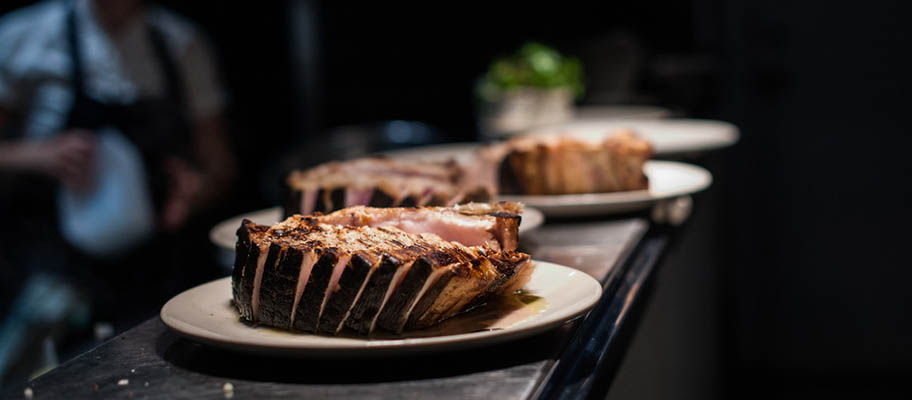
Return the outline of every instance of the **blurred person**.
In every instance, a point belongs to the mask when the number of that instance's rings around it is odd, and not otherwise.
[[[205,251],[187,251],[192,246],[206,245],[199,217],[215,207],[233,177],[234,162],[225,137],[223,115],[225,100],[208,43],[194,24],[161,7],[138,0],[75,0],[43,2],[0,16],[0,192],[0,211],[5,224],[0,235],[0,275],[5,284],[4,293],[14,292],[26,282],[23,277],[38,270],[50,270],[82,282],[96,305],[97,318],[116,318],[138,303],[152,311],[163,299],[186,286]]]

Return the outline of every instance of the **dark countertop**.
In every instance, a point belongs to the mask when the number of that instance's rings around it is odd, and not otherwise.
[[[44,374],[29,383],[36,399],[50,398],[225,399],[223,384],[233,384],[233,398],[322,398],[326,397],[365,398],[511,399],[583,397],[592,390],[598,390],[608,382],[625,344],[618,342],[630,312],[665,245],[665,236],[649,230],[649,222],[639,217],[619,220],[549,224],[524,236],[522,246],[536,258],[576,267],[602,280],[606,290],[598,305],[588,315],[541,334],[512,342],[466,350],[409,356],[366,359],[352,358],[335,360],[267,357],[236,353],[196,343],[170,332],[157,316]],[[23,388],[8,388],[3,398],[23,398]],[[121,379],[129,380],[125,385],[117,385]]]

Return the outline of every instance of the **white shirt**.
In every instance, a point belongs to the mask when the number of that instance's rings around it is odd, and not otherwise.
[[[194,119],[210,116],[222,110],[226,99],[217,77],[209,45],[196,27],[189,21],[161,7],[145,6],[142,14],[114,35],[103,30],[95,20],[89,0],[58,1],[40,3],[11,13],[0,18],[0,106],[24,115],[24,136],[30,138],[49,137],[63,128],[74,98],[70,82],[71,62],[66,19],[70,8],[75,9],[78,43],[83,61],[85,89],[89,96],[103,102],[129,103],[141,97],[158,97],[165,91],[165,77],[148,36],[147,24],[154,26],[162,35],[181,76],[190,116]]]

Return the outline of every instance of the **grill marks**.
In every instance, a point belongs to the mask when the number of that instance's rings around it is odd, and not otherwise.
[[[270,263],[268,256],[265,263],[260,286],[259,295],[258,320],[267,325],[274,326],[288,326],[289,320],[296,296],[296,289],[302,256],[300,251],[272,244],[270,248],[270,253],[277,249],[276,262]]]
[[[379,265],[368,280],[357,302],[353,308],[349,317],[345,322],[346,326],[355,330],[363,334],[369,332],[375,315],[379,312],[384,298],[388,288],[397,270],[402,263],[400,260],[388,254],[384,254]]]
[[[482,258],[465,263],[455,264],[444,270],[444,275],[443,279],[438,279],[431,293],[438,293],[426,307],[412,313],[408,322],[407,329],[419,329],[433,325],[463,310],[465,306],[469,304],[481,294],[496,277],[496,273],[492,271],[493,267],[488,259]],[[425,298],[431,298],[426,293]]]
[[[405,320],[408,316],[406,312],[409,310],[419,295],[433,268],[431,264],[427,259],[422,257],[415,261],[404,275],[396,290],[391,295],[386,302],[376,321],[376,326],[384,330],[392,332],[401,332],[405,324]]]
[[[339,280],[339,289],[332,294],[327,303],[319,323],[318,330],[320,332],[335,334],[342,328],[343,321],[348,317],[349,311],[356,300],[360,297],[363,287],[372,271],[373,263],[367,258],[362,255],[354,255],[342,273]]]
[[[242,226],[237,230],[238,240],[236,247],[236,258],[233,269],[232,278],[232,284],[233,300],[241,315],[247,319],[252,319],[253,316],[250,298],[253,290],[253,279],[255,272],[255,264],[251,267],[251,259],[257,259],[258,255],[258,247],[252,245],[251,238],[252,229],[250,220],[242,220]]]
[[[539,135],[518,137],[494,146],[487,153],[491,155],[489,160],[500,163],[497,167],[500,193],[536,195],[610,192],[645,189],[649,187],[642,167],[652,154],[652,145],[627,130],[620,130],[603,140],[596,142],[565,136],[547,136]]]
[[[347,266],[351,260],[352,256],[347,254],[343,254],[338,257],[338,260],[334,268],[320,308],[320,315],[322,315],[330,298],[336,291],[340,290],[339,281]]]
[[[295,216],[270,228],[245,221],[239,230],[232,289],[235,303],[242,317],[261,324],[300,331],[335,334],[345,328],[366,335],[377,329],[399,333],[404,329],[416,329],[429,326],[481,304],[490,296],[521,288],[528,279],[530,273],[518,274],[522,270],[531,270],[528,254],[503,249],[498,243],[470,247],[445,240],[434,234],[407,233],[393,226],[353,226],[359,219],[350,215],[340,219],[342,225],[324,224],[319,218]]]
[[[449,192],[439,193],[432,187],[425,188],[416,193],[409,193],[410,188],[406,187],[395,190],[379,187],[368,188],[348,187],[339,187],[330,189],[324,189],[290,190],[284,208],[285,217],[297,214],[302,214],[306,215],[318,212],[326,213],[344,208],[362,205],[374,207],[404,207],[441,206],[447,204],[449,199],[454,198]],[[489,195],[484,195],[470,198],[480,201],[488,200]],[[471,199],[461,195],[458,199]]]
[[[281,247],[275,244],[271,244],[266,249],[261,246],[255,272],[254,287],[252,295],[252,311],[254,316],[254,320],[257,321],[259,317],[258,311],[259,307],[260,294],[262,285],[262,278],[264,274],[264,270],[268,268],[271,269],[274,267],[278,260],[282,251]],[[272,275],[271,271],[268,275]]]
[[[299,267],[299,273],[297,281],[293,306],[290,314],[288,326],[290,330],[294,326],[294,322],[296,315],[296,311],[299,307],[302,296],[306,286],[309,281],[313,266],[317,261],[318,255],[313,252],[308,251],[303,254]]]
[[[295,315],[293,323],[293,329],[303,331],[314,331],[319,320],[320,309],[323,303],[324,296],[334,268],[338,260],[338,255],[331,249],[325,252],[313,266],[307,283],[302,294],[300,301],[295,311]]]

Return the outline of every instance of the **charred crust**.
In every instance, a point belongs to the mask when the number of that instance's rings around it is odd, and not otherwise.
[[[325,333],[335,334],[337,328],[347,312],[351,308],[357,294],[369,272],[372,266],[370,261],[359,254],[354,254],[340,277],[338,284],[340,289],[332,293],[326,305],[318,325],[317,330]]]
[[[419,200],[417,196],[413,195],[409,195],[402,199],[402,200],[399,205],[399,207],[407,207],[412,208],[417,207],[418,201]]]
[[[491,194],[486,188],[482,187],[476,187],[471,190],[466,192],[463,199],[462,199],[461,203],[476,202],[483,202],[487,201],[491,199]]]
[[[501,218],[515,219],[519,221],[521,221],[521,215],[519,214],[503,211],[496,211],[486,214],[494,217]]]
[[[523,194],[523,189],[521,181],[518,177],[518,175],[514,166],[516,164],[512,160],[516,158],[519,155],[512,153],[506,156],[500,163],[498,170],[498,180],[499,192],[502,194]]]
[[[457,258],[449,252],[441,251],[432,251],[426,256],[430,261],[433,265],[448,265],[456,262]]]
[[[428,200],[425,204],[425,206],[434,207],[445,206],[447,202],[446,198],[440,195],[436,194],[433,194]]]
[[[300,208],[303,192],[297,189],[290,189],[285,197],[286,201],[284,208],[283,218],[286,218],[292,215],[300,213],[302,211]]]
[[[395,198],[385,192],[379,187],[375,187],[372,192],[368,205],[374,207],[378,207],[383,208],[392,206],[395,202]]]
[[[329,203],[327,206],[327,211],[332,211],[344,208],[345,204],[345,196],[346,190],[343,186],[343,188],[336,188],[331,191],[329,195]]]
[[[299,251],[274,244],[273,243],[270,247],[261,281],[259,297],[258,321],[264,325],[287,328],[292,309],[300,265],[301,256]]]
[[[423,257],[419,257],[409,269],[398,288],[392,294],[378,317],[377,324],[379,328],[392,332],[397,332],[403,324],[407,308],[415,299],[431,273],[433,268],[431,262]]]
[[[423,315],[425,314],[449,282],[453,276],[453,274],[446,270],[437,280],[425,293],[414,307],[411,314],[409,316],[405,327],[408,329],[414,328]]]
[[[369,333],[371,323],[374,317],[378,312],[387,289],[397,268],[401,266],[402,262],[398,259],[390,254],[384,253],[379,264],[374,272],[370,277],[364,288],[360,297],[352,310],[350,317],[346,320],[345,325],[350,328],[363,334]]]
[[[323,188],[319,188],[315,196],[314,207],[312,213],[322,212],[326,212],[331,211],[327,207],[328,195],[327,191]]]
[[[299,301],[298,307],[295,311],[295,317],[292,329],[311,332],[315,330],[319,320],[320,308],[334,267],[338,260],[337,252],[332,249],[327,249],[318,255],[319,258],[312,267],[310,275],[307,283]]]

